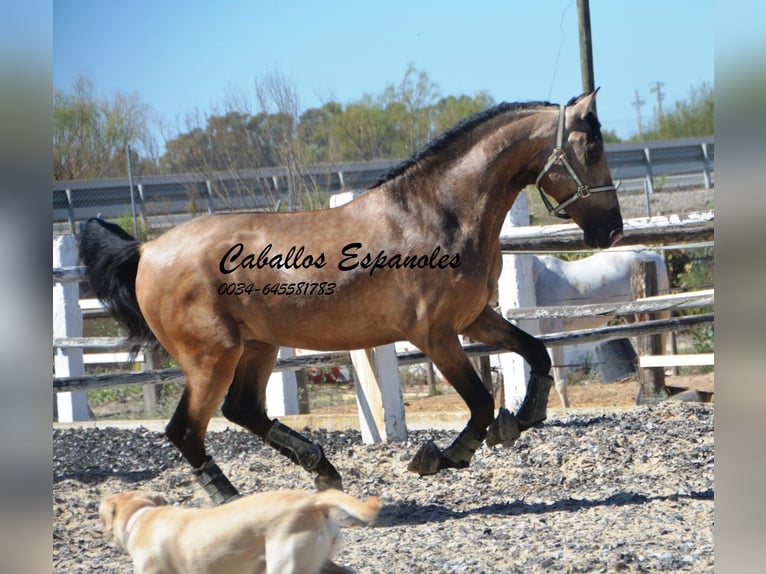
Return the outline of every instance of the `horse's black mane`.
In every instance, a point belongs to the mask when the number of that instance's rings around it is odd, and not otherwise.
[[[472,130],[477,126],[501,114],[508,112],[525,110],[554,105],[547,101],[535,101],[531,102],[504,102],[486,110],[465,118],[453,127],[440,135],[410,157],[393,167],[368,188],[372,189],[402,175],[409,169],[428,157],[439,154],[455,139],[459,137],[464,133]],[[591,112],[584,118],[590,125],[594,137],[601,139],[600,123],[595,114]],[[569,106],[575,103],[579,96],[575,96],[565,105]]]
[[[537,102],[516,102],[512,103],[504,102],[482,112],[477,113],[462,120],[452,128],[443,133],[407,159],[396,165],[378,179],[370,188],[371,189],[402,175],[406,171],[426,158],[440,153],[455,139],[472,130],[477,126],[501,114],[508,112],[524,110],[554,105],[546,101]]]

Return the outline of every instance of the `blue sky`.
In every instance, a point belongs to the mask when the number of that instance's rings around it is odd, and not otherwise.
[[[91,77],[98,97],[109,97],[116,92],[137,92],[172,129],[185,126],[185,117],[196,110],[205,114],[223,106],[228,91],[239,90],[252,95],[255,80],[277,71],[297,88],[302,109],[319,106],[330,99],[346,104],[360,99],[364,94],[379,95],[387,85],[399,83],[409,65],[427,73],[442,95],[472,95],[486,89],[496,101],[548,100],[562,103],[581,92],[576,0],[506,1],[475,0],[471,2],[395,0],[377,3],[341,0],[307,1],[246,0],[169,2],[165,0],[118,2],[98,0],[58,0],[53,3],[53,87],[67,91],[79,73]],[[713,0],[590,0],[596,86],[600,86],[598,109],[603,127],[625,138],[637,133],[637,114],[633,104],[635,90],[644,101],[641,112],[644,123],[654,118],[656,99],[649,86],[662,81],[663,107],[670,110],[675,100],[688,98],[691,87],[713,82],[715,18]]]

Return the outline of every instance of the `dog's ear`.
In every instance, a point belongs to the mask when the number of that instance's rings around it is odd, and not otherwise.
[[[99,510],[99,514],[103,529],[111,534],[115,518],[117,510],[117,504],[110,498],[106,498],[100,503]]]

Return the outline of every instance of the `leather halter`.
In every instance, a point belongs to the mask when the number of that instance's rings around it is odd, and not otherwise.
[[[560,104],[556,144],[540,173],[537,177],[535,183],[543,202],[547,208],[550,215],[566,219],[572,217],[563,211],[571,204],[581,198],[586,198],[592,193],[610,191],[617,191],[618,186],[611,184],[593,187],[584,184],[571,165],[567,158],[563,145],[566,106]],[[575,193],[565,201],[554,207],[546,196],[540,182],[558,161],[564,166],[578,187]]]

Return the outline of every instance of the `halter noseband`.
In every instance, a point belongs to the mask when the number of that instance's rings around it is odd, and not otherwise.
[[[565,106],[560,104],[556,145],[536,179],[535,184],[550,215],[566,219],[572,217],[563,211],[568,206],[580,198],[586,198],[592,193],[610,191],[617,191],[618,186],[612,184],[594,187],[584,184],[569,162],[563,147],[563,142],[565,119]],[[577,189],[572,196],[555,207],[551,203],[546,196],[540,183],[543,178],[558,161],[563,165],[577,185]]]

